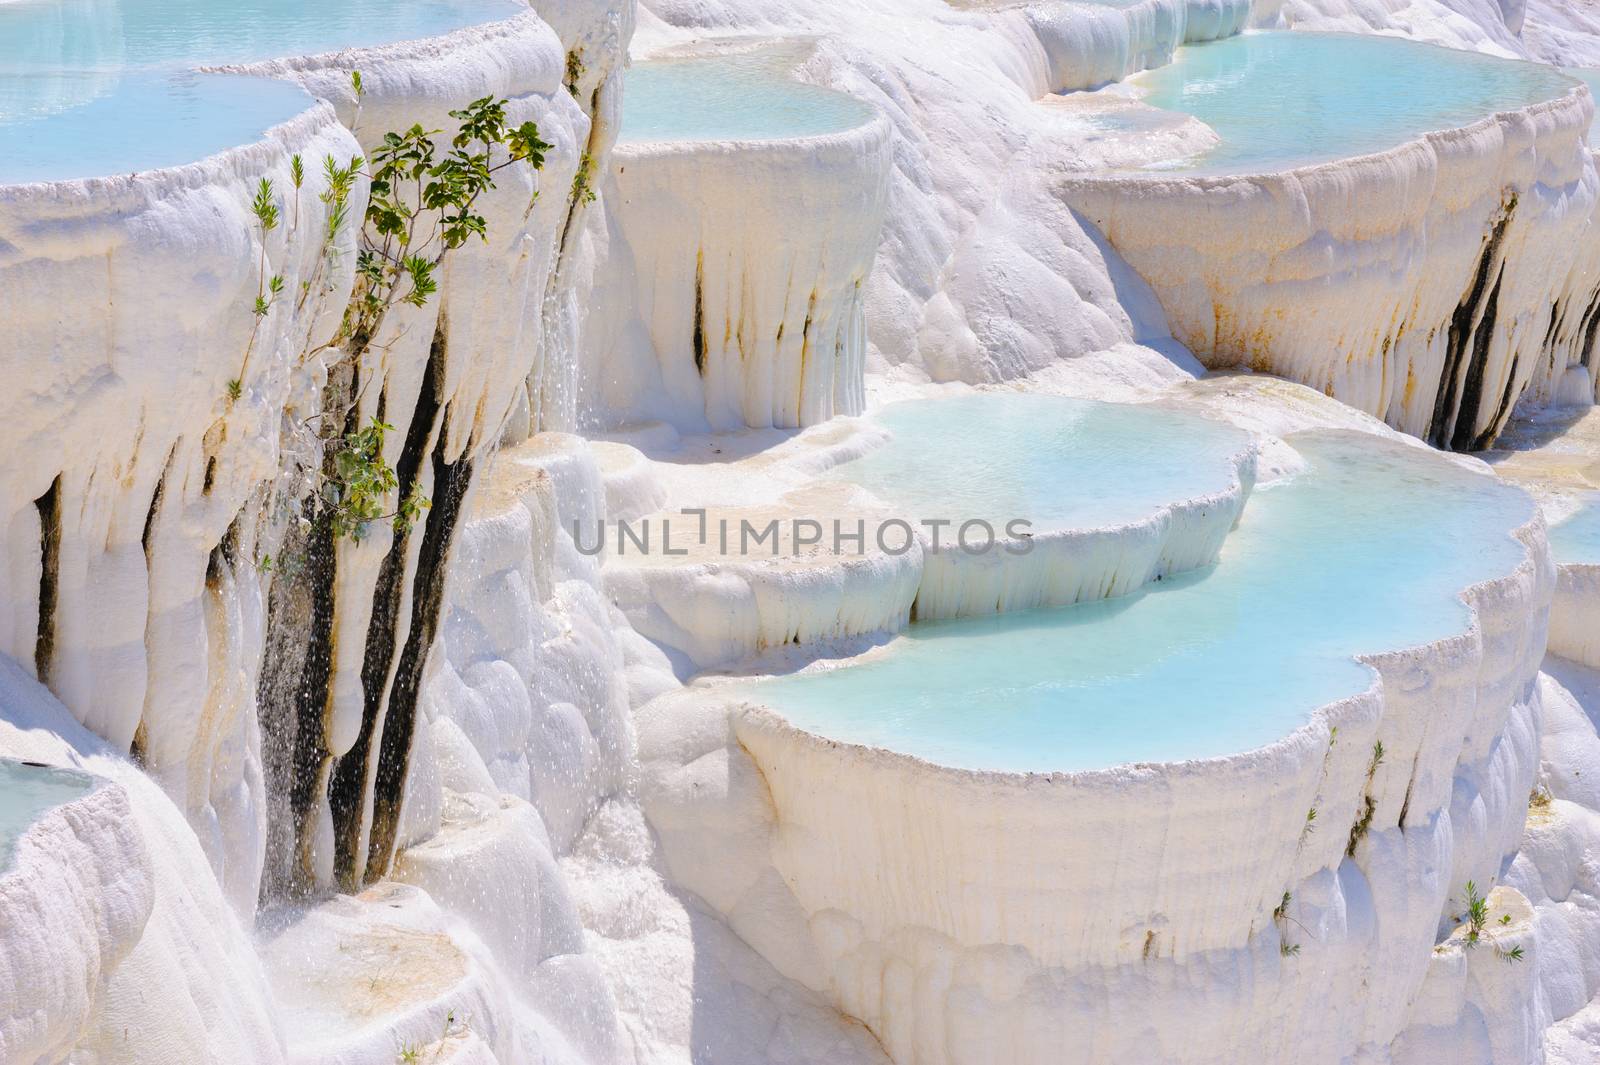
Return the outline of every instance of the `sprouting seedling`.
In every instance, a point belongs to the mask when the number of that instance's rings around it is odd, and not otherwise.
[[[1511,913],[1505,913],[1500,918],[1499,922],[1502,926],[1509,925],[1512,919]]]
[[[1303,837],[1314,833],[1316,829],[1316,822],[1318,815],[1318,808],[1314,806],[1308,809],[1303,830]]]
[[[1468,880],[1465,885],[1465,892],[1467,903],[1465,918],[1467,926],[1466,944],[1470,947],[1478,945],[1487,923],[1488,915],[1487,901],[1479,892],[1474,881]]]
[[[1291,891],[1286,889],[1278,906],[1273,910],[1272,917],[1280,932],[1280,954],[1284,957],[1294,957],[1300,953],[1302,945],[1289,943],[1289,931],[1287,925],[1292,922],[1304,931],[1306,927],[1289,915],[1289,908],[1293,897]]]
[[[298,154],[291,156],[290,165],[290,172],[291,182],[295,191],[293,219],[291,225],[291,232],[298,230],[300,203],[300,193],[304,180],[304,167],[302,157]]]
[[[317,197],[327,210],[321,247],[310,277],[301,282],[299,298],[296,307],[297,314],[303,310],[312,293],[316,293],[318,301],[313,313],[320,312],[321,305],[330,290],[326,280],[329,270],[337,263],[339,236],[344,232],[350,217],[350,198],[364,161],[360,156],[352,158],[347,166],[341,166],[332,155],[326,155],[323,161],[324,190]]]
[[[1525,955],[1524,949],[1520,944],[1507,949],[1496,948],[1496,955],[1506,962],[1517,962],[1523,960]]]
[[[258,317],[265,316],[271,308],[277,297],[283,291],[284,281],[281,275],[275,275],[267,280],[265,292],[257,296],[255,306],[255,313]]]
[[[350,74],[350,80],[356,104],[355,111],[350,126],[353,135],[358,126],[362,108],[364,95],[364,90],[361,72],[353,69]]]
[[[239,399],[242,394],[242,382],[237,378],[233,378],[228,381],[227,386],[227,393],[230,400],[235,401]]]
[[[278,226],[279,214],[277,206],[273,199],[273,184],[270,178],[263,177],[258,184],[257,191],[251,203],[251,209],[263,233],[270,232]]]
[[[247,344],[239,376],[241,382],[245,378],[251,356],[260,331],[261,324],[275,299],[282,292],[283,278],[275,275],[269,279],[266,273],[267,235],[278,227],[280,215],[274,196],[274,187],[271,179],[263,177],[259,182],[249,208],[259,230],[260,242],[258,257],[258,285],[253,304],[254,321]],[[236,398],[230,387],[230,399]]]
[[[1377,770],[1382,764],[1384,759],[1385,751],[1381,740],[1376,740],[1374,745],[1367,771],[1367,775],[1369,782],[1375,775]]]

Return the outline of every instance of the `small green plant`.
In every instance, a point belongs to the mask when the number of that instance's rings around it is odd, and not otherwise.
[[[323,498],[336,535],[361,540],[371,522],[392,518],[396,531],[409,532],[422,512],[430,506],[430,501],[414,488],[401,502],[397,510],[386,514],[383,508],[384,498],[398,487],[397,475],[382,457],[385,437],[394,427],[374,418],[366,427],[348,433],[338,443],[333,454],[333,472],[323,483]]]
[[[583,63],[581,49],[575,49],[566,53],[566,64],[565,85],[570,94],[574,97],[578,97],[578,85],[585,71],[585,64]]]
[[[1486,898],[1479,893],[1476,885],[1471,879],[1465,883],[1465,892],[1467,903],[1464,920],[1467,927],[1466,944],[1469,948],[1477,945],[1481,939],[1488,920],[1488,911]]]
[[[237,378],[229,380],[227,384],[227,394],[230,401],[236,401],[242,396],[242,382]]]
[[[1498,957],[1507,962],[1517,962],[1523,960],[1525,956],[1524,949],[1520,944],[1507,949],[1496,948],[1496,953]]]
[[[1501,916],[1499,922],[1502,926],[1509,925],[1512,919],[1511,914],[1507,913]]]
[[[310,277],[303,281],[296,307],[297,314],[304,310],[313,292],[318,300],[313,309],[313,316],[319,315],[325,299],[333,290],[328,280],[329,272],[337,263],[339,256],[339,238],[346,228],[350,215],[350,198],[364,162],[360,157],[352,158],[347,166],[341,166],[332,155],[323,157],[324,190],[318,196],[319,201],[327,208],[321,245]],[[308,351],[302,353],[302,359],[308,355]]]
[[[1280,933],[1280,955],[1284,957],[1295,957],[1300,955],[1302,944],[1290,943],[1288,926],[1291,922],[1305,931],[1304,926],[1288,914],[1293,895],[1286,889],[1279,904],[1272,912],[1272,918]]]
[[[364,91],[362,76],[359,70],[352,70],[350,74],[350,80],[356,104],[350,127],[352,134],[356,131],[360,118],[363,103]]]
[[[1318,808],[1314,806],[1308,809],[1305,821],[1302,836],[1302,840],[1315,832],[1318,813]]]
[[[414,125],[406,131],[388,133],[372,156],[370,193],[357,260],[357,284],[341,331],[351,354],[359,354],[379,332],[387,313],[397,302],[421,307],[437,290],[436,272],[448,255],[472,238],[487,239],[487,222],[476,209],[477,198],[495,186],[494,173],[524,159],[537,170],[551,146],[540,138],[535,122],[509,126],[506,115],[507,101],[485,97],[449,114],[459,122],[458,131],[443,149],[434,139],[439,132]]]
[[[1367,771],[1367,777],[1369,784],[1384,761],[1385,750],[1381,740],[1376,740],[1374,745]]]
[[[397,1062],[401,1065],[416,1065],[420,1060],[420,1049],[413,1043],[406,1043],[397,1051]]]
[[[295,191],[293,206],[293,215],[290,229],[291,233],[297,232],[299,224],[300,202],[300,193],[303,186],[305,174],[303,160],[299,153],[291,156],[290,165],[290,173],[291,183]]]
[[[579,164],[573,178],[571,199],[574,206],[583,203],[592,203],[597,197],[592,185],[594,161],[591,155],[586,151],[581,154]]]
[[[1363,811],[1352,827],[1346,850],[1346,857],[1353,857],[1359,844],[1368,832],[1375,815],[1376,805],[1372,795],[1368,794],[1363,796]]]
[[[479,197],[496,186],[497,173],[520,162],[540,170],[551,145],[541,140],[536,122],[512,123],[506,115],[510,100],[484,97],[448,114],[459,124],[448,140],[419,124],[385,135],[369,159],[355,158],[342,167],[331,155],[322,163],[325,187],[319,198],[327,208],[322,248],[310,278],[300,286],[299,308],[315,297],[310,320],[320,319],[320,304],[334,289],[329,281],[340,243],[353,214],[352,202],[359,178],[367,178],[369,194],[357,235],[355,283],[335,337],[317,346],[308,341],[303,359],[316,350],[339,349],[334,368],[357,366],[370,347],[393,341],[385,323],[396,306],[423,307],[438,294],[441,271],[450,255],[475,237],[487,241],[488,221],[478,208]],[[309,521],[327,522],[336,538],[362,539],[373,522],[390,520],[398,533],[409,532],[431,503],[415,484],[405,484],[384,458],[384,438],[395,428],[376,417],[351,429],[350,412],[360,404],[360,394],[349,395],[351,374],[334,372],[324,393],[323,410],[304,422],[321,421],[315,433],[318,461],[300,465],[309,486],[299,497],[310,508]],[[364,89],[359,70],[349,76],[359,118]]]
[[[258,285],[253,305],[254,322],[247,344],[239,376],[241,382],[245,376],[263,321],[283,287],[283,277],[275,275],[269,278],[267,274],[267,237],[279,226],[280,212],[274,196],[274,187],[270,178],[262,178],[250,203],[249,209],[255,221],[259,236]],[[238,398],[230,394],[230,399]]]

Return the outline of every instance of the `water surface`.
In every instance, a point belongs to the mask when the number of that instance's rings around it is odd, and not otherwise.
[[[1000,528],[1014,517],[1030,520],[1034,531],[1102,527],[1144,519],[1166,504],[1225,491],[1236,478],[1235,456],[1250,447],[1247,433],[1220,422],[1164,408],[1018,393],[980,393],[956,398],[912,401],[886,406],[871,419],[891,431],[890,443],[829,472],[829,477],[858,483],[912,518],[983,519]]]
[[[1587,494],[1581,508],[1549,529],[1549,541],[1553,558],[1558,563],[1600,564],[1600,492]]]
[[[94,777],[76,770],[39,766],[7,758],[0,758],[0,871],[10,868],[17,839],[43,814],[52,808],[88,794],[97,785]]]
[[[695,141],[775,139],[836,133],[863,125],[872,118],[872,108],[848,95],[794,80],[790,73],[795,57],[793,50],[769,48],[721,55],[636,62],[626,74],[620,141]]]
[[[1425,132],[1463,126],[1494,113],[1554,98],[1571,89],[1574,80],[1547,65],[1509,60],[1383,36],[1294,32],[1259,32],[1180,48],[1171,64],[1131,77],[1146,104],[1194,115],[1217,131],[1223,143],[1184,165],[1212,172],[1247,172],[1278,169],[1387,150]]]
[[[268,129],[309,108],[311,99],[293,84],[195,73],[197,67],[318,53],[431,37],[470,25],[509,17],[528,8],[514,0],[15,0],[0,1],[0,184],[114,175],[184,164],[257,139]]]
[[[855,666],[752,683],[745,694],[785,714],[800,727],[837,740],[880,746],[952,766],[1015,771],[1085,770],[1138,761],[1168,761],[1230,754],[1270,743],[1307,721],[1315,708],[1367,689],[1372,673],[1352,656],[1421,645],[1466,630],[1470,616],[1458,593],[1475,583],[1512,572],[1526,554],[1510,532],[1533,516],[1527,495],[1491,477],[1475,474],[1419,449],[1363,435],[1324,432],[1291,437],[1311,467],[1293,478],[1258,488],[1216,566],[1163,581],[1126,598],[1016,614],[919,624]]]

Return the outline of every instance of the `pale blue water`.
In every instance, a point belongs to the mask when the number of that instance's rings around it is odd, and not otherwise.
[[[664,141],[753,140],[822,135],[854,128],[871,120],[871,106],[844,94],[796,81],[789,74],[792,58],[780,51],[763,50],[708,57],[656,60],[635,63],[625,77],[621,142]]]
[[[186,164],[259,138],[266,130],[310,107],[311,97],[291,83],[269,79],[183,73],[133,72],[116,77],[113,88],[59,112],[0,121],[0,184],[105,176]]]
[[[1366,689],[1371,675],[1352,655],[1411,647],[1464,631],[1470,615],[1457,594],[1471,584],[1512,571],[1525,554],[1509,532],[1532,517],[1532,500],[1516,489],[1411,448],[1365,436],[1322,432],[1290,438],[1311,468],[1290,480],[1258,488],[1216,567],[1167,580],[1131,597],[1013,615],[915,624],[875,660],[825,673],[801,674],[751,684],[746,694],[784,714],[801,727],[841,741],[876,745],[954,766],[1015,771],[1086,770],[1124,763],[1221,756],[1271,743],[1304,723],[1316,707]]]
[[[1571,89],[1573,81],[1551,66],[1502,59],[1381,36],[1266,31],[1180,48],[1173,63],[1131,78],[1147,104],[1196,116],[1220,133],[1222,144],[1185,165],[1213,172],[1247,172],[1277,169],[1385,150],[1424,132],[1462,126],[1497,112],[1553,98]]]
[[[984,393],[954,398],[893,404],[872,418],[893,434],[888,444],[831,471],[829,477],[861,484],[911,518],[985,519],[999,529],[1012,518],[1030,519],[1034,531],[1104,526],[1142,519],[1164,504],[1225,490],[1235,478],[1232,456],[1249,446],[1247,433],[1199,416],[1147,406],[1114,404],[1030,394]]]
[[[1549,542],[1554,560],[1558,563],[1575,563],[1600,564],[1600,492],[1589,494],[1582,508],[1561,522],[1550,527]]]
[[[51,808],[87,794],[95,787],[96,781],[92,776],[75,770],[37,766],[10,759],[0,759],[0,871],[10,867],[17,838],[40,816]]]
[[[111,175],[187,163],[250,141],[311,105],[309,97],[291,84],[192,73],[195,67],[307,54],[429,37],[469,25],[506,18],[527,8],[516,0],[21,0],[0,1],[0,184]]]
[[[1600,144],[1596,137],[1596,131],[1600,124],[1600,70],[1577,68],[1564,68],[1563,73],[1582,81],[1590,88],[1591,96],[1595,99],[1597,106],[1596,116],[1591,122],[1589,137],[1591,145]]]

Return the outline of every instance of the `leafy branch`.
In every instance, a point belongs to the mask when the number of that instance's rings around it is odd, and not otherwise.
[[[437,291],[437,272],[449,254],[474,237],[487,240],[487,222],[476,206],[481,195],[495,187],[494,174],[522,160],[539,169],[551,145],[541,140],[535,122],[509,126],[506,115],[507,100],[484,97],[450,114],[460,125],[446,147],[435,141],[440,132],[416,124],[405,131],[387,133],[371,159],[371,188],[356,266],[356,287],[340,335],[350,353],[361,353],[380,332],[388,313],[398,303],[422,307]]]

